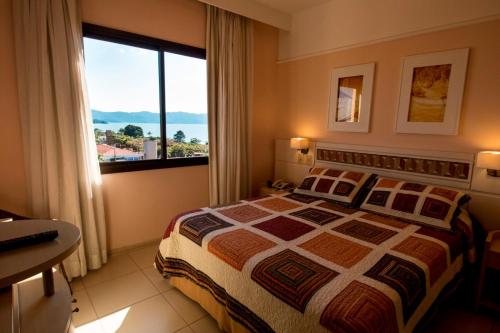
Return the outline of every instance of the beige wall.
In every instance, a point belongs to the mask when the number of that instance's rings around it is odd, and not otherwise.
[[[208,205],[208,166],[197,166],[193,167],[163,169],[134,172],[110,174],[103,176],[103,186],[109,242],[108,246],[112,249],[117,249],[161,238],[162,234],[170,220],[180,212],[194,209]]]
[[[84,22],[97,24],[108,27],[181,43],[199,47],[205,47],[205,5],[197,1],[190,0],[89,0],[80,0],[82,7],[82,18]]]
[[[278,65],[280,96],[277,137],[284,138],[295,136],[302,136],[329,142],[453,151],[474,152],[481,149],[500,149],[500,20],[496,20],[468,26],[375,44],[284,63]],[[399,91],[401,64],[401,58],[408,55],[460,48],[471,47],[459,132],[457,136],[397,134],[394,130]],[[376,62],[376,67],[371,116],[371,133],[354,133],[328,132],[326,128],[329,100],[330,76],[332,68],[365,63]]]
[[[208,205],[208,166],[190,167],[103,175],[103,187],[110,249],[116,249],[160,238],[167,224],[173,216],[183,211],[201,207]],[[205,5],[193,0],[81,0],[83,21],[199,47],[205,47]],[[0,0],[0,41],[3,45],[0,51],[0,110],[1,114],[0,129],[0,149],[1,153],[0,174],[0,207],[20,213],[27,213],[27,205],[17,93],[14,45],[13,41],[11,0]],[[252,133],[261,139],[260,144],[265,143],[265,149],[259,149],[253,152],[253,156],[257,161],[253,174],[254,183],[256,184],[271,177],[273,158],[272,143],[274,138],[270,121],[265,121],[272,82],[276,68],[278,30],[256,22],[255,27],[255,67],[256,87],[254,91],[255,109],[253,120]]]
[[[329,52],[347,47],[358,46],[369,43],[376,43],[386,40],[427,32],[434,31],[494,18],[500,18],[500,0],[415,0],[411,1],[387,0],[368,1],[364,0],[331,0],[322,4],[294,13],[292,17],[292,28],[288,31],[282,31],[280,35],[280,47],[279,58],[283,60],[318,54],[322,52]]]

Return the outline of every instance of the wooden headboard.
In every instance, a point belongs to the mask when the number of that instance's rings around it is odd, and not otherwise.
[[[427,151],[408,149],[397,149],[393,148],[349,145],[344,145],[318,142],[316,145],[315,164],[319,165],[332,166],[372,172],[380,175],[436,184],[468,190],[470,186],[474,160],[474,154],[467,153],[445,152]]]
[[[349,170],[370,172],[384,176],[440,185],[459,189],[468,193],[472,198],[469,210],[475,214],[487,229],[500,228],[500,219],[496,219],[500,214],[500,179],[488,179],[484,170],[474,168],[475,154],[471,153],[434,151],[430,150],[402,149],[386,147],[336,144],[327,142],[312,142],[308,156],[298,159],[298,153],[289,147],[289,140],[280,140],[276,141],[275,168],[275,178],[299,183],[312,166],[339,168]]]

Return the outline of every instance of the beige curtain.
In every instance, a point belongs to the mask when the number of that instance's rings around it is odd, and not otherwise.
[[[39,218],[55,218],[73,223],[81,230],[82,242],[77,251],[65,261],[66,272],[72,277],[86,274],[87,268],[94,269],[99,268],[106,260],[106,238],[100,174],[92,126],[91,114],[86,95],[81,27],[81,21],[79,15],[79,5],[77,0],[15,0],[13,3],[20,110],[26,171],[29,197],[33,216]]]
[[[219,205],[245,198],[250,194],[250,164],[249,151],[250,95],[252,68],[252,27],[250,19],[210,6],[207,7],[207,38],[208,94],[209,144],[209,169],[210,205]]]

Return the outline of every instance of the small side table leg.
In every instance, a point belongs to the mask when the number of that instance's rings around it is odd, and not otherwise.
[[[52,268],[50,268],[42,273],[43,280],[44,294],[48,297],[53,295],[54,293],[54,284]]]

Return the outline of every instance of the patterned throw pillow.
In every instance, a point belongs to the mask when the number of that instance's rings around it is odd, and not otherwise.
[[[459,212],[460,207],[470,199],[465,193],[455,190],[429,185],[380,177],[360,207],[364,209],[417,222],[441,229],[450,230],[454,230],[454,218]]]
[[[367,185],[374,179],[375,175],[368,173],[340,170],[325,168],[313,168],[307,176],[303,180],[302,184],[293,192],[332,200],[352,206],[356,206],[358,200],[366,183]]]

